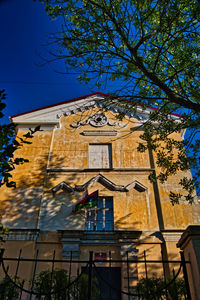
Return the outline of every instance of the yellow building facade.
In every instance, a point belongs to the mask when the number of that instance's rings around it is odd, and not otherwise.
[[[161,250],[165,259],[179,259],[179,252],[176,245],[185,228],[190,224],[200,224],[200,207],[198,201],[192,205],[185,203],[172,206],[169,199],[169,191],[182,192],[178,184],[181,174],[176,174],[163,184],[156,182],[152,184],[147,178],[152,171],[157,171],[154,154],[147,151],[143,153],[138,152],[137,148],[142,132],[142,125],[148,118],[151,108],[144,110],[138,108],[136,112],[132,114],[128,111],[124,111],[125,117],[121,121],[116,118],[118,108],[102,110],[106,95],[99,93],[91,95],[13,116],[12,120],[17,126],[17,135],[22,136],[30,129],[40,125],[40,131],[36,132],[30,144],[25,144],[14,155],[25,158],[30,162],[17,166],[12,173],[13,179],[16,183],[16,189],[1,188],[1,209],[2,223],[10,229],[10,234],[5,237],[6,241],[3,246],[7,256],[14,257],[18,256],[18,252],[22,247],[23,257],[34,257],[39,249],[39,257],[50,258],[55,249],[57,259],[68,259],[72,254],[72,258],[81,260],[88,259],[89,251],[93,251],[95,257],[103,255],[106,260],[111,254],[113,259],[124,259],[128,253],[129,257],[142,257],[145,249],[147,259],[161,259]],[[98,200],[95,206],[74,212],[74,208],[86,195],[98,191]],[[28,278],[32,271],[32,267],[28,266],[22,275]],[[121,264],[121,282],[126,280]],[[170,116],[178,119],[178,116]],[[183,138],[177,135],[178,139]]]

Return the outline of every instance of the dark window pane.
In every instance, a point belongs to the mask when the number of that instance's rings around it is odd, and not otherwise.
[[[112,231],[113,229],[113,198],[111,197],[99,197],[97,206],[96,208],[88,209],[87,213],[86,228],[87,231]]]

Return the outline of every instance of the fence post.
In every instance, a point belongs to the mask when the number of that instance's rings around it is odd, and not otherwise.
[[[38,255],[39,251],[37,248],[36,254],[34,267],[32,279],[31,287],[31,291],[29,300],[32,300],[33,291],[34,283],[36,272],[37,265],[38,259]]]
[[[109,251],[109,262],[110,260],[109,265],[109,282],[111,283],[112,276],[111,271],[112,271],[111,264],[111,259],[112,259],[111,255],[111,251]],[[109,285],[109,299],[111,299],[111,288]]]
[[[90,251],[89,254],[89,266],[88,281],[88,300],[91,300],[92,298],[92,272],[93,256],[93,251]]]
[[[146,255],[146,251],[144,249],[144,257],[145,265],[145,269],[146,279],[148,279],[147,265]]]
[[[166,270],[166,266],[164,262],[166,259],[164,255],[163,249],[161,249],[161,253],[162,261],[163,272],[165,285],[166,287],[167,283],[167,277]],[[166,299],[168,300],[168,292],[166,288],[165,291]]]
[[[185,284],[187,296],[187,300],[191,300],[191,296],[190,291],[188,278],[186,266],[185,260],[184,253],[183,251],[180,252],[181,258],[181,260],[183,268],[183,272]]]
[[[3,256],[5,249],[1,248],[0,251],[0,267],[1,265],[3,260]]]
[[[129,270],[129,263],[128,250],[127,253],[127,277],[128,289],[128,293],[130,293],[130,285]],[[130,300],[130,295],[128,295],[128,300]]]

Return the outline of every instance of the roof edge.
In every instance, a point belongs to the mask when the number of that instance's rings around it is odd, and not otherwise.
[[[53,104],[39,108],[31,110],[21,113],[10,116],[9,120],[13,121],[12,119],[16,117],[17,117],[30,113],[38,111],[49,108],[64,104],[68,103],[73,102],[87,98],[95,95],[110,96],[110,95],[105,93],[99,92],[94,92],[96,93],[92,93],[84,96],[74,98],[69,100],[65,100],[55,104]]]
[[[49,108],[58,106],[64,104],[74,102],[85,99],[92,96],[99,95],[107,97],[111,97],[112,95],[106,93],[98,92],[94,92],[96,93],[87,94],[87,95],[74,98],[67,100],[62,101],[55,104],[53,104],[39,108],[31,110],[21,113],[13,115],[9,117],[10,121],[13,122],[13,118],[17,117],[30,113],[38,111]],[[147,108],[159,111],[159,108],[154,107],[152,106],[146,105]],[[184,117],[183,115],[171,112],[170,115],[172,115],[178,117]],[[138,105],[141,106],[143,105]]]

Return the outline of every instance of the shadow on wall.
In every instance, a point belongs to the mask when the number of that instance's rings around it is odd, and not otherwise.
[[[128,227],[130,227],[129,223],[129,219],[133,214],[134,213],[130,213],[126,215],[122,217],[121,217],[116,221],[115,222],[115,227],[118,229],[128,229]],[[140,225],[140,223],[138,222],[133,222],[135,223],[131,223],[131,230],[138,230],[138,225]]]
[[[13,172],[13,178],[16,182],[16,188],[11,188],[9,189],[4,186],[1,189],[1,201],[0,205],[1,213],[1,222],[6,226],[10,228],[23,229],[25,228],[32,229],[38,228],[39,222],[39,217],[42,211],[41,212],[40,206],[43,207],[43,197],[46,202],[44,202],[53,208],[54,212],[49,211],[53,216],[58,208],[58,207],[63,205],[63,209],[61,207],[61,211],[64,209],[64,204],[72,200],[74,196],[68,193],[61,202],[61,195],[58,195],[59,201],[60,201],[58,205],[52,203],[53,199],[56,200],[51,193],[47,193],[46,190],[50,190],[52,187],[51,182],[59,177],[59,174],[53,174],[53,180],[51,181],[49,180],[49,176],[46,170],[47,162],[47,156],[43,156],[38,159],[32,163],[31,162],[20,166]],[[62,164],[63,159],[57,158],[59,164]],[[70,179],[71,181],[75,180],[75,174]],[[50,200],[47,199],[47,195],[50,197]],[[29,163],[30,165],[31,164],[31,169]],[[52,179],[52,173],[51,176]]]
[[[9,228],[22,229],[38,229],[51,231],[68,229],[71,230],[76,229],[81,230],[85,230],[85,213],[82,212],[74,214],[72,210],[76,202],[80,200],[83,196],[85,191],[77,191],[71,192],[61,189],[54,194],[51,190],[56,184],[61,182],[60,178],[64,176],[59,173],[47,173],[47,164],[48,156],[42,156],[36,160],[20,166],[13,173],[13,178],[16,182],[17,188],[8,189],[3,187],[5,197],[1,202],[1,209],[2,223]],[[122,217],[115,222],[115,227],[120,229],[129,230],[138,230],[139,222],[130,225],[130,220],[132,217],[132,213],[130,213]],[[74,182],[76,182],[78,178],[78,174],[68,174],[67,181],[69,185],[74,186]],[[54,156],[54,160],[57,160],[57,165],[62,165],[65,159]],[[141,193],[137,192],[141,197]],[[30,163],[32,168],[30,170]]]
[[[1,200],[1,209],[2,223],[9,228],[22,229],[28,229],[55,230],[73,229],[84,230],[85,228],[85,213],[82,212],[74,214],[72,210],[76,202],[80,200],[83,196],[85,191],[77,191],[71,192],[64,189],[60,189],[55,194],[51,191],[54,186],[62,181],[64,176],[57,172],[47,173],[47,167],[48,155],[45,156],[41,156],[32,162],[19,166],[13,173],[13,178],[16,182],[17,188],[8,189],[3,187],[5,197]],[[129,213],[126,215],[121,217],[115,221],[115,229],[134,230],[140,230],[141,225],[140,221],[135,222],[135,227],[131,221],[133,218],[133,213]],[[69,185],[74,186],[74,182],[77,182],[78,174],[68,174],[67,181]],[[134,191],[135,203],[137,202],[136,199],[143,200],[144,194],[135,190]],[[55,155],[50,158],[56,160],[58,165],[62,166],[65,160]]]

